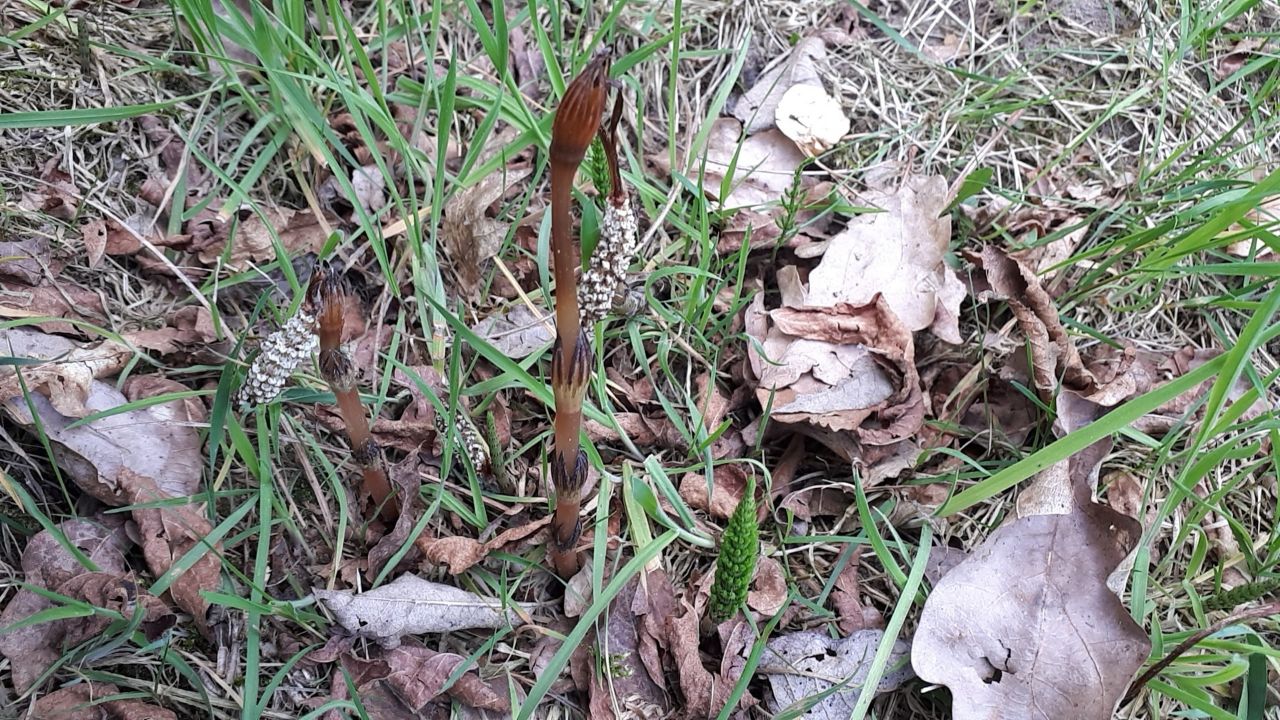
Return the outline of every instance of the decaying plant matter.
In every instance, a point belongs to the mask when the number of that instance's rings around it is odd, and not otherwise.
[[[554,446],[549,469],[556,494],[556,504],[552,527],[551,558],[557,572],[565,577],[577,571],[578,561],[574,548],[581,533],[580,512],[587,469],[586,455],[579,446],[583,402],[592,366],[592,350],[583,328],[576,271],[580,264],[573,237],[570,207],[574,177],[600,127],[610,85],[611,53],[606,49],[597,54],[567,89],[554,118],[549,156],[551,180],[552,244],[554,267],[557,340],[554,347],[551,372],[555,407]],[[609,158],[615,193],[621,192],[614,142],[616,119],[621,109],[615,105],[614,122],[600,134]]]

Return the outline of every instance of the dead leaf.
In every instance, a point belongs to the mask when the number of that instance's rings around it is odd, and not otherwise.
[[[721,117],[715,120],[707,143],[704,190],[724,208],[736,208],[763,205],[778,201],[795,183],[795,172],[806,159],[793,142],[778,130],[770,130],[741,139],[741,125],[732,118]],[[721,197],[722,182],[729,175],[732,162],[734,169],[727,196]]]
[[[679,488],[680,497],[693,508],[707,513],[721,519],[729,518],[740,502],[747,485],[747,473],[740,464],[729,464],[715,467],[710,500],[708,502],[708,484],[706,476],[700,473],[687,473],[682,477]]]
[[[950,216],[943,213],[947,203],[948,182],[940,176],[914,176],[894,192],[874,190],[858,199],[883,211],[860,215],[850,220],[846,230],[832,238],[818,266],[810,273],[806,307],[833,307],[842,303],[858,306],[870,305],[878,294],[909,331],[929,329],[938,314],[939,296],[945,289],[952,294],[947,277],[955,274],[943,261],[951,235]],[[959,327],[951,326],[941,336],[950,342],[959,343]],[[957,311],[959,303],[949,298]]]
[[[591,581],[593,573],[591,563],[585,561],[582,567],[566,583],[564,594],[564,613],[566,617],[573,618],[580,617],[590,604],[593,590]]]
[[[208,639],[209,629],[206,617],[209,603],[202,593],[218,588],[221,571],[221,544],[208,546],[206,538],[214,528],[203,512],[203,505],[163,505],[132,509],[132,517],[137,526],[144,555],[149,569],[157,577],[166,573],[194,547],[205,547],[205,553],[187,569],[172,579],[169,591],[177,605],[192,615],[198,629]],[[130,504],[153,504],[160,500],[191,495],[174,495],[150,477],[142,475],[126,467],[119,474],[120,485]]]
[[[1239,39],[1230,51],[1220,58],[1214,72],[1215,80],[1222,81],[1239,71],[1250,58],[1264,47],[1268,38],[1256,36]]]
[[[666,631],[667,645],[675,662],[678,680],[683,698],[686,717],[700,719],[713,717],[723,705],[728,695],[727,690],[717,688],[716,677],[703,666],[699,646],[699,613],[685,601],[682,614],[671,613],[666,620]]]
[[[746,312],[746,330],[755,341],[748,346],[748,358],[756,379],[756,397],[762,406],[772,407],[772,419],[785,423],[808,422],[834,431],[854,430],[862,442],[885,446],[914,435],[924,423],[923,396],[915,366],[913,337],[878,295],[871,306],[857,307],[843,303],[831,308],[780,308],[765,312],[762,295],[758,295]]]
[[[141,619],[139,627],[147,639],[154,641],[175,624],[176,620],[169,608],[159,599],[141,590],[132,574],[121,575],[110,572],[85,572],[53,588],[59,594],[131,618],[141,605]],[[102,635],[113,621],[108,615],[95,615],[82,618],[69,618],[55,621],[56,635],[52,640],[55,647],[75,647],[92,638]]]
[[[102,701],[103,698],[119,695],[121,691],[116,685],[104,682],[91,681],[74,684],[55,691],[36,700],[31,709],[30,720],[178,720],[174,712],[132,698]]]
[[[0,632],[0,653],[10,660],[13,684],[19,693],[26,693],[42,672],[61,656],[60,629],[52,623],[44,623]],[[21,564],[26,583],[52,591],[89,571],[48,531],[42,531],[31,538],[22,553]],[[96,523],[80,519],[71,519],[58,524],[58,528],[72,546],[76,547],[103,572],[122,574],[127,570],[124,554],[128,544],[123,532],[110,530]],[[30,589],[22,588],[16,591],[0,615],[0,629],[7,628],[40,612],[55,607],[53,601]]]
[[[203,470],[200,439],[182,401],[175,401],[135,409],[101,418],[93,422],[71,427],[73,419],[59,413],[42,393],[30,393],[29,400],[19,397],[6,399],[3,407],[14,420],[28,426],[34,422],[30,407],[38,414],[45,434],[53,442],[55,455],[62,469],[83,490],[108,505],[121,506],[131,502],[124,487],[126,471],[159,479],[163,497],[188,497],[197,491]],[[84,406],[89,414],[114,409],[127,402],[127,398],[106,382],[92,379]]]
[[[920,48],[923,55],[933,62],[941,64],[947,64],[967,54],[970,50],[967,38],[948,32],[940,41],[923,43]]]
[[[468,293],[475,293],[479,288],[483,264],[497,254],[507,233],[508,224],[487,216],[489,207],[499,200],[509,188],[515,186],[531,173],[529,168],[493,173],[476,184],[458,192],[446,203],[441,227],[446,249],[464,288]]]
[[[639,590],[640,577],[635,575],[611,602],[603,634],[596,637],[597,656],[605,661],[598,664],[599,671],[590,674],[588,718],[607,720],[624,720],[637,717],[648,718],[666,717],[669,712],[669,701],[663,687],[656,683],[646,671],[638,651],[637,617],[632,613],[632,607]]]
[[[860,564],[860,551],[855,550],[836,579],[831,596],[832,605],[835,610],[840,631],[846,636],[862,630],[880,628],[883,624],[883,618],[881,613],[873,607],[867,606],[862,602],[858,577],[858,571]]]
[[[979,292],[978,301],[994,299],[1005,301],[1014,315],[1030,346],[1034,385],[1047,400],[1056,389],[1060,373],[1067,387],[1084,390],[1093,386],[1092,378],[1088,377],[1078,351],[1063,327],[1052,299],[1044,290],[1034,273],[999,249],[987,246],[973,259],[984,274],[990,289]]]
[[[1136,521],[1091,500],[1092,481],[1110,442],[1104,440],[1067,462],[1073,504],[1065,514],[1025,515],[1008,521],[939,581],[926,602],[912,650],[913,665],[923,680],[948,685],[954,698],[953,711],[956,720],[1004,718],[1048,720],[1066,717],[1106,720],[1151,648],[1146,634],[1108,585],[1108,578],[1135,546],[1141,529]]]
[[[472,327],[473,332],[511,359],[518,360],[523,359],[535,353],[546,351],[554,340],[553,320],[549,315],[541,313],[536,315],[525,303],[513,305],[506,313],[490,315]]]
[[[793,87],[806,85],[821,87],[821,74],[814,62],[827,56],[826,45],[822,37],[812,36],[800,40],[791,50],[785,59],[761,75],[747,92],[735,101],[732,114],[745,125],[745,131],[749,135],[768,129],[774,125],[783,96]]]
[[[53,321],[58,317],[84,321],[96,325],[102,325],[106,317],[100,297],[95,293],[69,282],[64,282],[57,285],[48,284],[30,287],[19,284],[0,283],[0,318],[49,318],[49,321],[36,323],[34,327],[46,332],[53,332],[80,336],[85,333],[73,324]]]
[[[351,179],[352,187],[355,194],[354,198],[360,207],[372,216],[386,206],[385,189],[386,183],[381,171],[375,163],[358,168],[352,172]]]
[[[488,541],[483,543],[475,539],[459,535],[436,538],[421,538],[415,542],[422,551],[427,561],[439,565],[446,565],[450,574],[459,575],[485,559],[490,554],[516,543],[530,539],[550,523],[551,516],[544,516],[518,526],[510,528]]]
[[[510,710],[508,699],[489,687],[472,671],[465,672],[445,691],[445,685],[467,658],[457,654],[436,652],[423,647],[404,645],[385,652],[382,658],[390,671],[384,680],[399,699],[416,713],[444,692],[468,706],[493,710]]]
[[[88,267],[95,268],[100,264],[106,252],[108,232],[106,220],[98,218],[84,224],[81,229],[82,242],[84,244]]]
[[[767,617],[773,617],[785,606],[788,595],[786,580],[781,563],[771,557],[761,557],[757,564],[751,587],[748,592],[747,606]]]
[[[169,325],[160,329],[140,330],[124,333],[123,337],[135,346],[156,352],[163,356],[205,346],[216,340],[217,336],[210,310],[200,305],[190,305],[177,309],[169,319]]]
[[[431,582],[411,574],[406,574],[383,586],[361,593],[350,591],[332,591],[316,588],[312,592],[333,614],[340,625],[359,637],[373,640],[389,650],[398,647],[403,635],[446,632],[472,628],[495,629],[521,623],[517,613],[501,603],[452,586]]]
[[[80,418],[92,413],[85,405],[94,379],[116,374],[133,356],[133,351],[113,341],[105,340],[91,346],[82,346],[61,336],[51,335],[26,327],[16,327],[0,331],[0,351],[15,358],[48,361],[37,365],[0,367],[0,399],[16,398],[22,396],[24,385],[27,391],[44,395],[58,412],[69,417]]]
[[[0,276],[8,277],[30,286],[39,285],[44,278],[44,269],[48,264],[50,259],[48,243],[44,240],[28,236],[15,241],[0,241]]]
[[[778,129],[810,157],[821,155],[839,142],[849,131],[851,124],[839,100],[829,95],[821,85],[797,84],[788,89],[783,95],[776,108],[775,123]]]
[[[320,252],[327,241],[329,233],[311,211],[296,211],[284,208],[269,207],[263,209],[262,214],[245,209],[239,213],[228,259],[224,266],[229,270],[238,271],[248,269],[249,265],[275,260],[276,252],[272,240],[272,231],[276,233],[283,247],[293,255]],[[189,221],[187,232],[192,233],[190,250],[197,253],[201,262],[209,266],[218,261],[226,250],[231,224],[216,215],[201,214]],[[193,225],[205,228],[197,233],[191,229]]]
[[[827,696],[807,713],[804,717],[825,720],[851,717],[864,684],[870,671],[876,650],[885,633],[879,630],[862,630],[842,639],[833,639],[823,631],[810,630],[781,635],[767,641],[765,650],[756,672],[765,676],[773,692],[770,710],[774,713],[830,690],[838,684],[845,683],[841,689]],[[894,690],[913,676],[906,660],[911,647],[906,641],[897,640],[889,657],[888,668],[876,688],[877,694]]]

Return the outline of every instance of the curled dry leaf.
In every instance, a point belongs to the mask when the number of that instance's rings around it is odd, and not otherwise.
[[[200,438],[183,402],[177,401],[133,409],[73,427],[73,419],[61,414],[43,394],[29,394],[30,407],[22,397],[6,399],[3,407],[13,419],[27,426],[35,422],[29,409],[34,408],[46,435],[53,443],[55,455],[61,467],[83,491],[110,505],[120,506],[131,502],[124,486],[126,471],[157,479],[164,498],[185,497],[196,493],[202,473]],[[113,410],[128,400],[112,386],[92,379],[84,406],[89,413]]]
[[[63,631],[51,622],[0,632],[0,653],[10,660],[14,687],[21,693],[26,692],[44,670],[61,655],[61,646],[57,641]],[[22,553],[21,564],[26,581],[30,584],[51,591],[89,572],[49,531],[42,531],[31,538]],[[74,519],[59,523],[58,529],[72,546],[76,547],[103,572],[121,575],[126,571],[124,552],[128,544],[123,532],[111,530],[86,520]],[[18,589],[0,615],[0,628],[7,628],[37,613],[54,607],[54,601],[29,589]]]
[[[101,325],[106,317],[100,297],[95,293],[69,282],[28,287],[20,284],[0,282],[0,318],[66,318]],[[67,322],[45,320],[37,323],[33,326],[43,331],[75,335],[84,335],[80,328]]]
[[[708,480],[705,475],[698,473],[687,473],[682,477],[679,488],[680,497],[693,508],[706,512],[717,518],[726,519],[730,517],[742,498],[747,485],[747,473],[739,464],[716,466],[713,476],[710,500],[708,500]]]
[[[508,230],[508,224],[489,217],[487,213],[490,206],[501,198],[508,188],[515,186],[532,172],[527,167],[516,170],[493,173],[478,183],[455,194],[445,205],[441,229],[447,251],[464,289],[469,293],[478,292],[483,264],[498,253]]]
[[[311,211],[298,211],[282,208],[265,208],[261,214],[247,210],[241,211],[239,220],[234,224],[235,233],[230,242],[230,255],[224,267],[233,271],[245,270],[251,265],[276,259],[276,252],[271,238],[274,231],[285,249],[292,255],[320,252],[330,234]],[[220,217],[197,215],[188,225],[188,232],[192,234],[190,250],[197,253],[201,262],[209,266],[218,261],[227,250],[228,235],[233,225]],[[193,225],[200,228],[198,232],[191,229]]]
[[[733,118],[718,118],[714,122],[707,145],[704,187],[725,209],[768,204],[778,201],[795,183],[795,172],[804,161],[804,156],[790,139],[777,130],[770,130],[741,139],[741,125]],[[733,166],[733,174],[728,184],[728,194],[722,197],[720,191],[723,182]]]
[[[341,626],[358,636],[372,640],[389,649],[398,647],[404,635],[445,632],[475,628],[494,629],[520,623],[519,617],[513,609],[497,600],[486,598],[452,586],[428,581],[411,574],[406,574],[383,586],[361,593],[315,589],[314,594],[334,615]]]
[[[59,414],[73,418],[84,417],[92,412],[86,405],[93,379],[115,374],[134,356],[129,349],[113,341],[105,340],[93,346],[85,347],[65,338],[24,327],[15,327],[0,331],[0,350],[11,356],[32,361],[46,361],[36,365],[0,367],[0,399],[21,398],[24,384],[28,391],[44,395]]]
[[[177,720],[177,715],[172,711],[135,699],[102,700],[120,694],[121,690],[114,684],[94,681],[88,681],[62,688],[40,698],[32,705],[29,717],[33,720]]]
[[[879,293],[888,307],[908,330],[917,331],[932,327],[941,307],[953,324],[939,329],[938,336],[951,343],[960,343],[958,327],[955,323],[964,289],[944,260],[951,234],[950,216],[943,212],[947,206],[948,183],[942,176],[912,176],[896,191],[874,189],[857,199],[881,210],[851,218],[846,230],[832,238],[817,267],[810,274],[805,307],[832,307],[844,303],[855,306],[871,305]]]
[[[453,536],[438,538],[421,538],[415,542],[423,552],[427,560],[432,563],[446,565],[450,574],[456,575],[461,574],[486,558],[491,553],[507,547],[513,544],[528,540],[538,533],[550,523],[551,516],[544,516],[519,526],[510,528],[488,541],[483,542],[464,536]]]
[[[836,612],[838,625],[842,633],[848,636],[862,630],[880,628],[883,624],[883,616],[875,607],[864,605],[861,598],[858,570],[860,565],[860,552],[855,552],[836,578],[831,597],[832,605]]]
[[[335,668],[332,675],[330,700],[349,700],[349,688],[353,685],[365,714],[372,720],[407,720],[436,716],[435,710],[447,711],[447,706],[432,708],[431,704],[442,701],[445,693],[467,707],[509,714],[510,707],[505,693],[500,693],[469,670],[461,673],[449,687],[445,687],[467,658],[451,653],[441,653],[416,645],[407,645],[375,653],[371,659],[364,659],[345,652],[341,657],[341,667]],[[340,718],[345,714],[330,711],[324,718]]]
[[[851,124],[841,105],[840,101],[828,94],[821,85],[800,84],[792,87],[784,93],[776,109],[776,124],[779,130],[809,156],[816,157],[837,144],[849,130]]]
[[[157,577],[166,573],[193,548],[201,546],[205,551],[190,567],[172,579],[169,592],[179,607],[191,614],[200,632],[209,638],[209,628],[206,615],[210,604],[201,593],[217,589],[221,571],[220,544],[210,546],[205,538],[214,530],[203,511],[203,505],[161,505],[154,507],[140,507],[132,510],[133,519],[137,526],[143,551],[148,567]],[[126,467],[120,473],[119,482],[131,505],[151,504],[176,496],[150,477],[139,474]]]
[[[879,644],[885,634],[879,630],[862,630],[842,639],[833,639],[821,631],[812,630],[792,633],[769,639],[756,672],[766,677],[774,694],[769,708],[775,714],[790,706],[829,691],[838,684],[844,684],[841,689],[828,695],[804,716],[818,720],[833,720],[851,717]],[[908,643],[898,639],[889,657],[887,670],[876,688],[876,694],[893,690],[912,677],[910,667],[905,661],[910,649]]]
[[[746,312],[746,330],[755,341],[748,346],[748,358],[757,380],[756,395],[761,405],[772,407],[772,419],[788,423],[809,422],[831,430],[854,430],[861,441],[884,446],[914,435],[924,423],[923,397],[914,361],[914,342],[910,331],[899,321],[882,297],[876,297],[872,305],[859,307],[843,303],[827,308],[780,308],[766,312],[759,294]]]
[[[1108,584],[1108,578],[1134,548],[1141,528],[1132,518],[1090,500],[1097,467],[1110,444],[1103,441],[1066,462],[1073,502],[1065,514],[1024,515],[1007,522],[940,580],[926,602],[912,650],[912,662],[921,679],[949,686],[955,699],[953,710],[956,720],[1004,718],[1047,720],[1065,717],[1106,720],[1150,650],[1149,640]]]
[[[787,584],[781,563],[771,557],[763,557],[758,561],[747,599],[747,606],[767,617],[772,617],[780,611],[786,602],[787,596]]]
[[[732,113],[744,126],[747,134],[753,134],[772,127],[778,114],[778,108],[786,92],[798,86],[815,86],[821,89],[821,74],[814,62],[827,56],[826,45],[822,37],[812,36],[803,39],[794,46],[786,58],[759,76],[750,89],[735,102]]]

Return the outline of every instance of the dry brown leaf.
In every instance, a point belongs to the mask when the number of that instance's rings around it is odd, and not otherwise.
[[[32,237],[24,237],[18,240],[0,242],[0,276],[4,276],[30,286],[39,285],[44,277],[44,268],[47,267],[50,259],[48,242],[40,238]]]
[[[1255,36],[1242,38],[1238,40],[1229,52],[1220,58],[1214,70],[1215,80],[1222,81],[1239,71],[1250,58],[1264,47],[1268,38]]]
[[[881,613],[873,607],[867,606],[862,602],[858,577],[858,571],[860,564],[860,551],[855,551],[836,579],[831,596],[832,605],[836,613],[839,627],[842,634],[849,636],[858,631],[878,628],[883,625],[883,618]]]
[[[1006,301],[1014,315],[1030,346],[1033,382],[1045,398],[1050,398],[1057,386],[1060,374],[1068,387],[1084,390],[1093,386],[1092,378],[1088,377],[1078,351],[1062,324],[1052,298],[1044,290],[1034,273],[1004,252],[991,246],[983,247],[981,254],[972,258],[984,274],[989,287],[978,294],[981,301],[993,299]]]
[[[1139,538],[1140,528],[1136,521],[1090,499],[1097,468],[1110,443],[1103,441],[1071,459],[1067,464],[1073,504],[1065,514],[1029,515],[1010,519],[938,582],[928,598],[914,640],[912,659],[917,673],[926,681],[948,685],[955,699],[952,712],[957,720],[1005,718],[1048,720],[1067,717],[1106,720],[1150,649],[1149,640],[1108,585],[1108,577],[1124,560]]]
[[[715,467],[710,500],[708,502],[708,483],[705,475],[698,473],[687,473],[682,477],[679,488],[680,497],[693,508],[708,513],[723,520],[729,518],[741,500],[747,484],[747,473],[740,464],[730,464]]]
[[[497,254],[507,233],[508,224],[487,216],[489,207],[499,200],[508,189],[515,186],[532,172],[527,168],[493,173],[478,183],[455,194],[445,205],[441,229],[445,247],[464,288],[469,293],[478,292],[484,263]]]
[[[98,218],[85,223],[80,230],[89,269],[96,268],[101,262],[106,252],[108,232],[107,223],[104,219]]]
[[[873,190],[858,199],[883,211],[860,215],[850,220],[846,230],[832,238],[818,266],[810,273],[806,307],[833,307],[842,303],[858,306],[871,305],[878,294],[908,330],[917,332],[933,325],[938,314],[940,293],[953,307],[947,307],[950,317],[958,316],[959,301],[951,288],[959,283],[944,260],[951,234],[950,216],[942,212],[947,206],[948,183],[941,176],[912,177],[894,192]],[[953,343],[960,343],[958,326],[953,324],[941,331],[940,338]]]
[[[135,409],[101,418],[93,422],[71,427],[73,419],[59,413],[43,394],[33,393],[27,398],[8,398],[3,407],[13,419],[27,426],[33,423],[30,407],[38,414],[45,434],[53,443],[55,455],[61,467],[81,489],[105,503],[118,507],[131,502],[124,486],[126,471],[157,479],[164,497],[186,497],[196,493],[202,473],[201,442],[184,403],[175,401]],[[84,406],[90,413],[111,410],[127,402],[127,398],[109,384],[93,379]]]
[[[151,330],[141,330],[124,333],[123,337],[133,345],[165,355],[202,347],[217,339],[217,335],[210,310],[198,304],[179,308],[169,319],[170,324],[163,328]]]
[[[466,658],[457,654],[436,652],[423,647],[403,645],[384,653],[381,659],[388,665],[389,673],[384,680],[398,698],[416,713],[445,692],[468,706],[493,710],[509,710],[510,705],[506,697],[497,693],[487,685],[473,671],[464,672],[446,691],[444,687],[460,665],[466,662]]]
[[[593,592],[592,583],[591,583],[593,572],[590,562],[584,562],[582,567],[567,581],[564,593],[564,613],[566,617],[573,618],[580,617],[590,604]]]
[[[490,554],[516,543],[527,540],[539,532],[550,523],[551,516],[544,516],[519,526],[508,529],[485,543],[465,536],[451,536],[439,538],[422,538],[415,543],[423,552],[427,561],[439,565],[446,565],[450,574],[459,575],[485,559]]]
[[[923,43],[920,49],[923,55],[933,62],[941,64],[947,64],[967,54],[970,50],[967,38],[953,33],[947,33],[940,41]]]
[[[760,294],[746,311],[746,331],[755,341],[748,346],[748,358],[756,378],[756,397],[762,406],[772,407],[772,419],[785,423],[806,422],[831,430],[856,432],[860,442],[887,446],[917,433],[924,421],[923,396],[914,362],[914,342],[910,331],[898,320],[881,297],[876,297],[873,305],[862,307],[841,304],[828,308],[781,308],[765,312]]]
[[[209,628],[206,616],[209,604],[201,593],[217,589],[221,571],[221,544],[209,546],[205,538],[214,530],[203,511],[203,505],[164,505],[132,509],[132,517],[137,526],[144,555],[149,569],[158,577],[167,572],[192,549],[199,546],[206,550],[187,570],[172,579],[169,592],[179,607],[191,614],[200,632],[209,638]],[[145,504],[192,494],[175,495],[151,478],[124,467],[119,476],[120,485],[130,504]]]
[[[773,693],[770,709],[774,713],[830,690],[838,684],[845,683],[841,689],[828,695],[804,716],[818,720],[832,720],[851,717],[884,633],[879,630],[862,630],[842,639],[833,639],[823,631],[809,630],[777,636],[767,641],[765,650],[756,672],[766,676]],[[889,657],[887,671],[875,689],[877,694],[894,690],[912,677],[910,666],[904,662],[911,648],[904,640],[897,640]]]
[[[246,210],[240,213],[226,268],[235,271],[245,270],[252,264],[275,260],[276,256],[271,233],[275,230],[283,247],[292,255],[320,252],[328,238],[328,232],[311,211],[296,211],[283,208],[272,207],[263,209],[262,215]],[[230,230],[229,224],[219,217],[201,214],[189,222],[187,232],[192,233],[190,249],[198,254],[200,261],[207,265],[217,262],[226,250],[227,236]],[[195,232],[191,229],[193,225],[202,225],[206,230]]]
[[[51,622],[0,632],[0,651],[10,662],[13,684],[20,693],[26,692],[44,670],[61,656],[60,629]],[[46,530],[31,537],[22,553],[21,564],[26,581],[31,585],[53,590],[89,571]],[[74,519],[62,522],[57,526],[69,543],[81,550],[102,572],[122,574],[127,570],[124,554],[128,543],[122,531],[114,531],[87,520]],[[7,628],[37,613],[54,607],[53,601],[32,590],[24,588],[17,590],[0,615],[0,628]]]
[[[767,617],[772,617],[778,613],[786,603],[788,594],[786,580],[782,566],[777,560],[769,557],[763,557],[758,561],[747,599],[747,606]]]
[[[428,581],[411,574],[406,574],[383,586],[361,593],[350,591],[332,591],[316,588],[313,593],[333,614],[340,625],[359,637],[372,640],[389,649],[398,647],[403,636],[410,634],[438,633],[473,628],[495,629],[519,623],[519,617],[515,611],[501,603],[452,586]]]
[[[60,336],[46,334],[28,327],[15,327],[0,331],[0,350],[10,356],[23,359],[49,361],[36,365],[0,367],[0,400],[22,397],[24,385],[27,391],[45,396],[57,412],[70,418],[83,418],[92,412],[86,405],[94,379],[116,374],[133,356],[133,351],[108,339],[87,348]]]
[[[688,718],[700,720],[714,716],[724,704],[729,691],[718,687],[715,676],[703,666],[700,652],[699,613],[685,602],[681,614],[669,614],[666,621],[666,644],[675,662],[680,689],[684,699],[683,707]]]
[[[750,89],[735,102],[732,113],[743,124],[748,135],[773,127],[783,96],[796,85],[807,85],[821,87],[821,75],[815,64],[816,60],[824,59],[827,55],[825,43],[821,37],[813,36],[800,40],[791,50],[785,59],[766,72],[762,73]]]
[[[140,590],[132,574],[121,575],[113,572],[87,572],[71,579],[52,589],[59,594],[131,618],[140,604],[142,609],[139,628],[149,640],[155,640],[175,624],[176,618],[168,606],[159,599]],[[55,628],[56,636],[52,639],[54,647],[75,647],[92,638],[102,635],[113,621],[109,616],[96,614],[88,617],[63,619],[51,623]]]
[[[79,683],[62,688],[40,698],[33,703],[29,716],[31,720],[177,720],[177,715],[172,711],[134,699],[121,699],[104,701],[100,699],[120,694],[120,689],[112,683],[91,681]]]
[[[608,660],[597,665],[600,672],[591,673],[589,684],[589,700],[588,717],[606,720],[625,720],[629,718],[666,717],[670,710],[669,700],[662,686],[656,684],[646,671],[638,650],[637,618],[632,611],[634,600],[639,591],[640,577],[635,575],[611,602],[604,634],[596,636],[596,656]]]
[[[511,359],[520,360],[538,352],[547,351],[554,339],[553,319],[545,313],[535,314],[528,305],[522,303],[513,306],[510,310],[504,313],[491,315],[473,326],[472,331]]]
[[[794,184],[796,170],[804,161],[804,156],[792,141],[779,131],[770,130],[741,139],[741,125],[732,118],[721,117],[715,120],[707,143],[704,190],[724,208],[736,208],[761,205],[777,202]],[[720,197],[722,182],[730,172],[730,165],[736,161],[727,196]]]
[[[386,183],[381,171],[375,163],[358,168],[352,172],[351,183],[355,194],[354,198],[360,207],[372,216],[386,206],[385,188]]]
[[[93,292],[68,282],[57,285],[48,284],[31,287],[15,283],[0,283],[0,318],[65,318],[83,321],[96,325],[102,325],[106,317],[100,297]],[[33,325],[42,331],[76,335],[84,335],[80,328],[69,323],[50,320]]]
[[[649,677],[660,686],[665,686],[666,678],[659,648],[669,646],[666,625],[676,609],[674,589],[665,571],[659,567],[645,572],[630,609],[636,617],[637,651]]]

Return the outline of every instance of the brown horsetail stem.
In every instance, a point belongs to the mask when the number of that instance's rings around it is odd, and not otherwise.
[[[571,192],[576,174],[594,137],[599,133],[610,84],[611,52],[606,49],[598,53],[566,90],[554,117],[549,156],[551,183],[551,227],[554,270],[557,337],[552,357],[551,378],[555,404],[554,447],[550,463],[551,478],[557,498],[551,529],[550,557],[557,573],[565,578],[578,571],[579,563],[575,548],[581,533],[580,510],[588,463],[579,443],[582,420],[582,405],[591,371],[592,353],[589,340],[582,329],[576,273],[580,263],[573,236],[571,213]],[[607,147],[613,140],[612,131],[600,137]],[[616,152],[609,152],[610,162],[616,165]]]
[[[315,269],[307,288],[305,313],[316,318],[315,330],[319,338],[319,370],[335,396],[335,401],[346,427],[354,458],[360,467],[362,475],[362,494],[368,495],[385,521],[394,522],[398,514],[396,504],[391,501],[392,489],[388,480],[383,453],[372,436],[368,417],[356,388],[356,370],[350,358],[341,346],[344,322],[344,306],[353,300],[343,279],[325,263]]]

